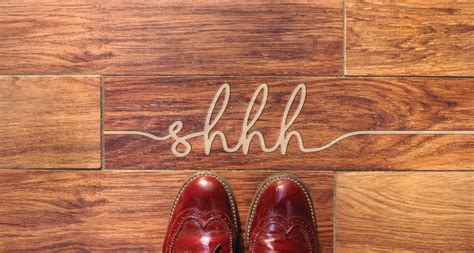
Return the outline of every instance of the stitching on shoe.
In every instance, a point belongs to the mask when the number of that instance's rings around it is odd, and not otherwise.
[[[293,230],[298,229],[303,232],[306,243],[310,246],[310,253],[313,253],[314,241],[315,238],[313,236],[309,231],[311,231],[311,227],[305,219],[298,217],[294,217],[289,220],[279,215],[275,216],[268,217],[261,221],[256,227],[256,231],[259,231],[249,246],[251,252],[256,250],[256,244],[257,240],[261,237],[269,226],[273,225],[277,225],[284,229],[285,235],[289,236]]]
[[[204,213],[204,214],[200,211],[196,209],[188,209],[178,214],[176,218],[180,218],[170,227],[174,228],[172,232],[172,240],[170,244],[170,253],[175,246],[176,240],[178,239],[179,235],[183,228],[185,223],[190,220],[194,220],[198,222],[201,229],[205,230],[209,224],[216,220],[221,222],[225,228],[225,229],[230,237],[232,243],[234,239],[234,236],[231,228],[232,222],[229,217],[221,212],[217,211],[212,211]],[[230,247],[230,252],[233,252],[233,246],[231,242]]]
[[[186,180],[186,181],[181,188],[173,204],[170,216],[168,227],[172,226],[171,222],[170,222],[174,214],[176,207],[177,204],[184,190],[189,184],[191,181],[198,177],[203,176],[209,176],[214,178],[218,180],[224,187],[230,203],[232,212],[233,219],[232,220],[235,231],[238,231],[237,216],[236,207],[236,203],[234,203],[234,199],[230,189],[229,188],[226,182],[218,176],[215,175],[211,173],[205,172],[201,172],[203,173],[197,173]],[[233,240],[233,236],[232,234],[231,247],[231,253],[235,252],[234,251],[234,247],[235,247]],[[173,247],[169,247],[171,248],[167,251],[170,253],[174,252],[173,251]]]
[[[297,180],[289,176],[284,175],[280,176],[277,176],[272,178],[266,182],[265,183],[259,190],[255,199],[255,201],[251,207],[250,215],[247,226],[247,233],[246,238],[249,243],[249,247],[253,244],[250,240],[250,228],[254,218],[256,207],[260,201],[261,194],[267,189],[270,184],[277,180],[282,179],[286,179],[291,181],[295,183],[302,189],[308,203],[310,207],[311,217],[314,225],[315,224],[316,224],[314,208],[312,204],[311,198],[305,187]]]

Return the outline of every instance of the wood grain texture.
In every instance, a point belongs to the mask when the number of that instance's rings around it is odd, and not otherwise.
[[[1,171],[0,176],[0,238],[0,251],[7,252],[161,252],[169,215],[175,196],[187,177],[191,176],[193,172],[164,171],[160,172],[112,172],[108,171],[92,172]],[[332,252],[333,244],[333,173],[319,173],[295,172],[310,188],[316,210],[318,237],[321,252]],[[244,172],[225,172],[221,174],[228,180],[235,193],[240,214],[242,228],[244,228],[250,203],[256,190],[263,179],[272,174],[271,172]]]
[[[310,147],[324,145],[340,135],[353,131],[364,130],[474,130],[474,84],[472,79],[400,78],[306,78],[236,77],[105,77],[105,130],[142,130],[158,136],[168,135],[168,126],[179,119],[184,125],[180,135],[202,131],[209,106],[219,86],[227,82],[231,87],[230,100],[226,111],[214,129],[224,131],[230,146],[235,145],[240,137],[244,115],[251,97],[259,84],[266,82],[269,86],[268,101],[263,113],[252,129],[261,131],[268,145],[273,145],[280,135],[280,124],[283,112],[293,90],[300,83],[305,83],[307,88],[306,100],[300,115],[290,129],[299,131],[306,146]],[[235,153],[224,153],[219,137],[214,143],[210,155],[205,155],[203,138],[199,137],[191,140],[192,152],[184,158],[176,157],[171,151],[172,141],[157,141],[141,136],[105,135],[105,167],[111,169],[187,169],[210,168],[228,169],[233,168],[253,170],[269,168],[282,170],[305,169],[330,170],[427,170],[474,169],[474,135],[456,136],[356,136],[348,138],[321,152],[301,153],[294,138],[290,143],[287,154],[282,156],[279,150],[272,153],[263,153],[258,142],[253,141],[248,155],[243,155],[241,150]],[[261,95],[256,103],[261,104]]]
[[[470,172],[385,172],[381,173],[373,172],[366,173],[338,173],[337,177],[336,246],[337,252],[474,252],[474,195],[474,174]]]
[[[449,75],[462,76],[474,76],[474,0],[461,1],[427,0],[398,1],[348,0],[346,4],[347,10],[347,74],[362,75],[428,75],[445,76]]]
[[[172,0],[148,1],[57,1],[53,0],[33,1],[20,1],[7,0],[0,3],[0,59],[0,73],[49,73],[148,74],[342,74],[343,16],[342,0],[290,0],[282,1],[260,0],[256,1],[242,0],[197,0],[176,1]]]
[[[101,168],[100,98],[100,76],[0,76],[0,168]]]

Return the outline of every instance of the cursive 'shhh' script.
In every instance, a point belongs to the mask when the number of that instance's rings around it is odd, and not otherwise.
[[[204,129],[201,131],[179,136],[183,126],[183,121],[176,121],[169,126],[167,135],[163,136],[158,136],[142,131],[103,131],[107,135],[135,135],[147,137],[157,141],[173,140],[171,147],[172,153],[179,157],[187,156],[192,150],[192,146],[189,141],[194,138],[202,137],[204,142],[205,155],[210,155],[214,140],[219,137],[222,143],[222,149],[227,152],[232,153],[242,150],[243,154],[247,155],[253,140],[257,140],[263,152],[273,152],[279,149],[282,155],[286,154],[290,140],[295,137],[300,151],[306,153],[322,151],[329,148],[344,139],[358,135],[474,135],[474,131],[403,131],[357,131],[351,132],[341,135],[324,145],[315,147],[305,147],[301,134],[295,130],[289,131],[289,129],[294,123],[298,117],[303,107],[306,97],[306,84],[301,84],[297,85],[291,94],[290,98],[285,107],[280,123],[279,135],[275,143],[271,146],[267,145],[264,136],[261,131],[252,129],[262,113],[268,99],[268,86],[262,83],[255,91],[248,105],[242,122],[240,138],[236,144],[232,146],[228,144],[226,136],[224,132],[214,129],[225,112],[230,98],[230,85],[226,83],[221,85],[213,98],[208,110],[204,124]],[[262,97],[262,101],[258,107],[254,109],[258,97]],[[217,103],[222,100],[222,105],[215,113]],[[291,108],[296,108],[291,114],[290,113]],[[256,113],[253,115],[250,114],[256,109]],[[213,119],[212,115],[216,115]]]

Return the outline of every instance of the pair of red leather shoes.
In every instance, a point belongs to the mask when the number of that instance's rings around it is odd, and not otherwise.
[[[231,188],[223,178],[214,173],[204,172],[195,175],[188,179],[178,194],[172,209],[169,225],[163,248],[163,253],[234,253],[238,244],[239,226],[237,207]],[[298,179],[285,175],[268,177],[259,188],[251,205],[246,232],[249,252],[253,253],[288,252],[303,253],[316,252],[315,214],[309,192]]]

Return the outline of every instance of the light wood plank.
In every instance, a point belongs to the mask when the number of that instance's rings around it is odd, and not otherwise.
[[[100,77],[96,76],[0,76],[0,168],[99,168],[101,164],[100,105]]]
[[[347,74],[360,75],[403,75],[470,76],[474,75],[474,0],[458,1],[430,0],[397,1],[347,0]]]
[[[301,112],[295,122],[286,132],[296,130],[301,134],[305,147],[320,147],[345,134],[361,130],[379,131],[390,130],[396,131],[403,130],[470,130],[472,135],[362,135],[349,137],[320,152],[308,153],[301,152],[294,137],[289,143],[286,155],[282,155],[280,148],[271,153],[263,153],[257,138],[252,142],[248,155],[244,155],[241,148],[235,153],[224,152],[220,138],[215,141],[209,156],[205,154],[204,137],[200,136],[189,140],[193,150],[185,157],[176,157],[171,150],[174,140],[158,141],[142,136],[132,135],[105,135],[106,167],[112,169],[178,169],[215,168],[264,169],[268,168],[284,170],[299,169],[334,170],[346,169],[361,170],[446,170],[473,169],[474,161],[474,102],[474,84],[471,79],[404,78],[323,78],[221,77],[105,77],[105,127],[106,131],[139,130],[159,136],[166,136],[172,123],[176,121],[183,121],[183,128],[178,135],[182,136],[204,130],[205,118],[215,93],[223,83],[230,83],[230,98],[227,109],[213,131],[221,130],[225,133],[229,146],[234,147],[241,135],[244,116],[251,98],[260,83],[267,83],[269,88],[268,99],[265,109],[251,130],[261,130],[268,146],[273,146],[279,138],[283,112],[292,92],[299,83],[306,83],[306,99]],[[253,116],[262,100],[261,94],[253,109]],[[214,119],[221,104],[216,104]],[[293,113],[299,98],[293,106]]]
[[[354,173],[337,173],[336,228],[336,252],[474,252],[474,243],[472,239],[474,235],[474,176],[473,172],[380,172]]]
[[[41,2],[30,0],[24,1],[9,0],[0,2],[0,59],[0,73],[55,73],[140,74],[342,74],[343,21],[342,0],[290,0],[282,1],[260,0],[256,1],[240,0],[210,0],[110,1],[95,0],[89,1],[66,1],[46,0]]]
[[[0,171],[0,252],[62,252],[66,251],[83,252],[161,252],[163,240],[167,227],[168,218],[174,198],[185,179],[194,172],[161,171],[151,172],[112,172],[108,171],[92,172],[66,172],[60,171],[52,172]],[[310,188],[316,210],[318,237],[321,252],[332,252],[333,244],[333,173],[317,173],[295,172]],[[235,193],[240,214],[242,228],[245,227],[249,206],[254,194],[262,180],[273,172],[242,172],[226,172],[222,174],[229,182]]]

